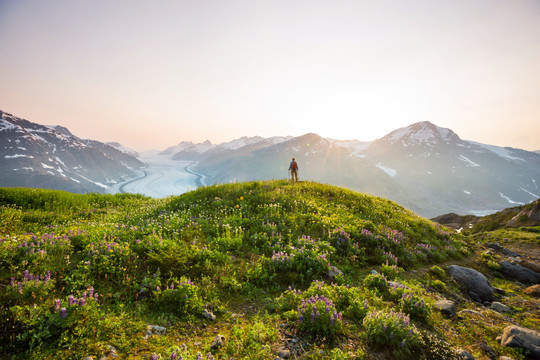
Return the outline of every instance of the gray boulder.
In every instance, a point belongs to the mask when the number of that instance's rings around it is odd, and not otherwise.
[[[525,283],[531,283],[535,284],[540,282],[540,274],[530,269],[517,264],[513,264],[507,261],[501,261],[499,264],[502,273],[507,276],[515,280]]]
[[[435,302],[435,308],[439,309],[440,312],[444,315],[451,318],[454,318],[456,314],[456,306],[454,302],[449,300],[444,299],[446,300],[439,300]]]
[[[507,313],[511,312],[511,308],[499,302],[493,302],[490,307],[493,310],[500,313]]]
[[[465,286],[469,291],[473,292],[478,295],[481,300],[486,301],[492,301],[494,293],[492,288],[487,278],[481,273],[473,269],[459,266],[457,265],[452,265],[448,267],[448,272],[452,277],[455,281]]]
[[[531,358],[536,359],[540,359],[540,333],[537,331],[513,325],[506,327],[503,331],[503,333],[497,337],[497,340],[500,341],[501,346],[520,348],[526,351],[529,351]]]

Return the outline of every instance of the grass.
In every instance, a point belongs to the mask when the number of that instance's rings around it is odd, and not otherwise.
[[[278,180],[203,187],[180,196],[153,199],[138,195],[77,195],[59,191],[24,189],[0,189],[0,356],[16,359],[80,359],[86,356],[102,357],[113,345],[120,358],[137,359],[142,357],[240,359],[274,358],[280,347],[289,346],[292,358],[324,359],[371,358],[389,359],[449,357],[453,347],[475,348],[479,335],[494,344],[494,329],[478,326],[478,336],[463,336],[469,320],[453,323],[433,310],[434,296],[462,298],[461,291],[444,272],[448,263],[475,261],[475,240],[453,232],[387,200],[328,185],[309,182],[294,184]],[[148,325],[166,326],[166,334],[145,336]],[[210,345],[218,332],[227,338],[224,347],[213,349]],[[515,351],[497,348],[499,352],[521,358]],[[217,316],[215,322],[204,317],[204,310]],[[524,321],[531,326],[538,324],[537,317]],[[337,276],[329,277],[330,270],[340,270]],[[390,278],[401,285],[388,286]]]

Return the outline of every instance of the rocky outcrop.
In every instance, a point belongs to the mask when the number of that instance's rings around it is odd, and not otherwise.
[[[518,264],[513,264],[505,260],[499,263],[500,267],[502,273],[508,277],[521,282],[526,283],[530,283],[535,284],[540,282],[540,274],[528,268],[522,266]]]
[[[448,272],[455,281],[465,286],[474,300],[489,301],[493,300],[494,292],[487,278],[481,273],[473,269],[459,266],[457,265],[452,265],[448,267]],[[474,299],[475,295],[477,295],[478,299]]]
[[[535,359],[540,359],[540,333],[537,331],[513,325],[505,328],[502,334],[496,338],[500,342],[501,346],[520,348],[526,351],[530,352],[530,358]]]

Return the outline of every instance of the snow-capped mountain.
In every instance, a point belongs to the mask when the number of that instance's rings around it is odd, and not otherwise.
[[[91,192],[105,192],[111,186],[136,175],[130,169],[143,167],[145,165],[132,155],[118,150],[114,147],[97,141],[81,139],[72,134],[68,129],[60,126],[47,126],[34,123],[0,111],[0,187],[29,187],[59,189],[78,193]]]
[[[452,130],[439,127],[429,122],[420,122],[394,131],[378,140],[367,142],[326,139],[314,134],[276,139],[252,138],[242,138],[227,144],[241,144],[241,146],[216,145],[197,154],[183,150],[173,154],[175,159],[197,161],[196,171],[206,175],[208,183],[285,178],[291,158],[295,157],[300,165],[300,178],[343,186],[391,199],[425,216],[430,217],[450,212],[466,214],[484,214],[520,204],[530,203],[540,197],[540,154],[518,149],[494,146],[463,140]]]

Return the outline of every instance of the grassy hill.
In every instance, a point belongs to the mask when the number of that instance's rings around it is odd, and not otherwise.
[[[499,321],[470,332],[470,318],[461,321],[446,319],[432,306],[439,297],[460,299],[463,307],[473,307],[443,269],[447,264],[474,261],[476,245],[468,238],[419,216],[390,201],[327,185],[307,182],[292,185],[283,180],[209,186],[175,197],[152,199],[137,195],[79,195],[58,191],[0,188],[0,357],[19,359],[79,359],[117,354],[119,358],[205,359],[273,359],[277,356],[312,359],[347,359],[454,358],[451,350],[461,346],[475,353],[479,335],[502,354],[523,358],[518,352],[497,346],[493,334],[503,326]],[[217,335],[224,335],[223,345],[211,346]],[[496,283],[518,294],[503,278]],[[539,325],[538,315],[525,324]]]

